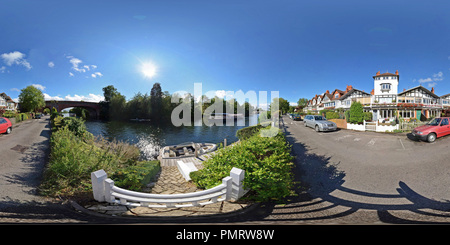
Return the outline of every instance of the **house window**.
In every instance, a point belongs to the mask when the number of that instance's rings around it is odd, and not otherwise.
[[[390,90],[391,88],[391,84],[389,83],[384,83],[382,84],[381,85],[381,90]]]
[[[336,93],[335,98],[338,98],[339,96],[339,94],[337,94]]]

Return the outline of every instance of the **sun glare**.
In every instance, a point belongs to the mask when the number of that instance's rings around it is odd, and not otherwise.
[[[156,75],[156,66],[151,63],[143,63],[141,67],[141,71],[145,77],[150,78]]]

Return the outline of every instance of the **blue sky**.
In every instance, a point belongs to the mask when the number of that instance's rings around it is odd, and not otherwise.
[[[0,0],[0,90],[17,99],[20,89],[33,84],[41,89],[47,98],[82,100],[100,100],[103,94],[102,88],[112,84],[129,100],[138,92],[149,93],[155,81],[161,83],[162,89],[171,93],[182,90],[193,93],[194,83],[202,83],[204,93],[211,90],[241,91],[279,91],[280,96],[293,103],[303,97],[309,99],[328,90],[345,89],[347,84],[367,92],[373,90],[373,77],[377,71],[394,73],[398,69],[400,76],[399,91],[420,85],[429,88],[434,87],[437,95],[450,94],[450,3],[446,1],[290,1],[286,0],[264,1],[200,1],[142,0],[112,1]],[[145,76],[141,68],[143,64],[151,64],[157,69],[153,77]]]

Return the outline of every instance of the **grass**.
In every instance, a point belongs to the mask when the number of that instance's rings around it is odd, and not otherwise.
[[[40,189],[42,195],[54,197],[59,196],[74,199],[88,200],[92,199],[92,187],[90,177],[92,172],[102,169],[115,181],[118,186],[135,190],[139,190],[144,187],[147,181],[159,171],[159,161],[139,161],[140,152],[136,146],[122,142],[114,141],[110,142],[101,138],[96,138],[90,133],[85,130],[84,124],[76,123],[77,127],[71,129],[62,121],[57,119],[60,125],[52,128],[52,134],[50,142],[51,150],[49,162],[46,167]],[[73,120],[67,120],[67,123],[73,125]]]

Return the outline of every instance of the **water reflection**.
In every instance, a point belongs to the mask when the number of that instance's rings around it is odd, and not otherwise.
[[[231,126],[223,125],[225,126],[184,126],[176,127],[171,124],[158,124],[127,122],[110,122],[90,121],[86,122],[87,130],[97,136],[101,136],[109,140],[114,139],[134,144],[140,148],[142,157],[149,160],[153,159],[157,157],[161,148],[167,145],[173,145],[185,142],[197,142],[222,143],[226,137],[228,143],[237,142],[236,131],[241,128],[257,124],[257,115],[252,115],[249,117],[239,119]],[[237,126],[243,122],[244,120],[244,126]]]

